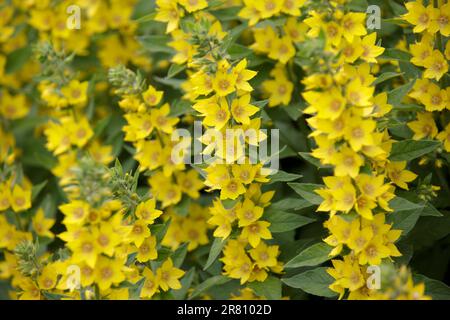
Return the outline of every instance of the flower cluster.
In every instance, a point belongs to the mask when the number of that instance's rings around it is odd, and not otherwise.
[[[324,52],[317,66],[317,73],[306,77],[303,82],[308,89],[302,94],[308,105],[302,112],[313,115],[306,120],[313,129],[311,135],[317,143],[311,154],[320,160],[321,165],[330,165],[333,169],[333,175],[322,178],[326,187],[316,190],[323,200],[316,211],[329,213],[330,217],[324,224],[331,234],[323,241],[333,247],[329,256],[343,255],[343,259],[332,259],[333,267],[327,271],[336,280],[329,288],[339,294],[341,298],[348,292],[348,299],[369,298],[374,291],[367,288],[366,281],[369,275],[366,271],[367,266],[380,265],[383,260],[390,260],[401,255],[395,244],[403,231],[393,229],[391,224],[386,223],[386,215],[393,211],[389,203],[395,196],[395,186],[408,190],[407,184],[416,178],[415,174],[405,169],[406,162],[391,161],[389,157],[393,142],[388,131],[380,125],[379,121],[391,111],[392,107],[387,101],[387,93],[375,93],[376,88],[373,84],[376,79],[374,73],[377,57],[383,53],[384,49],[376,44],[376,33],[368,33],[364,25],[365,17],[363,13],[343,12],[338,9],[334,12],[311,11],[305,22],[310,27],[308,34],[313,37],[318,37],[321,32],[325,35],[325,43]]]

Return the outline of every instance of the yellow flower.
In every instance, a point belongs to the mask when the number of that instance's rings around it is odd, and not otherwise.
[[[277,257],[279,253],[279,247],[275,245],[273,246],[269,246],[262,242],[255,248],[250,250],[249,253],[252,258],[255,262],[256,265],[260,268],[266,268],[273,267],[277,265]]]
[[[448,124],[445,128],[445,130],[441,132],[437,135],[437,139],[443,141],[445,150],[448,152],[450,152],[450,124]]]
[[[53,289],[56,285],[57,281],[57,277],[58,275],[55,269],[52,265],[46,265],[41,271],[38,277],[38,284],[40,289],[43,290],[49,290]]]
[[[377,63],[376,57],[377,57],[383,53],[385,49],[382,47],[376,45],[376,36],[377,34],[378,33],[374,32],[369,35],[365,36],[362,40],[362,44],[363,52],[361,56],[361,58],[367,62],[372,63]]]
[[[416,179],[417,175],[410,171],[406,170],[405,169],[406,165],[406,161],[403,161],[399,162],[391,162],[387,164],[386,169],[389,178],[394,184],[403,189],[408,190],[408,185],[406,184]]]
[[[371,100],[373,96],[374,91],[374,87],[364,86],[360,79],[355,79],[350,82],[347,86],[346,91],[347,89],[347,95],[346,97],[349,102],[355,106],[366,107],[371,105]]]
[[[371,227],[367,227],[360,229],[359,223],[357,224],[352,224],[352,228],[351,235],[347,243],[348,247],[353,250],[356,254],[357,253],[361,252],[369,243],[373,236],[373,232]]]
[[[170,112],[170,108],[169,104],[165,103],[161,108],[157,109],[152,109],[151,112],[151,122],[157,130],[161,131],[165,133],[170,134],[173,132],[174,128],[175,125],[179,122],[179,118],[169,117],[168,116]]]
[[[109,256],[113,256],[116,248],[122,241],[121,237],[116,232],[111,224],[107,222],[103,222],[97,227],[92,230],[93,235],[97,242],[97,245],[99,252],[103,253]]]
[[[346,259],[344,258],[344,264],[342,270],[342,279],[338,280],[339,284],[345,288],[347,288],[351,291],[355,291],[365,285],[364,277],[361,272],[360,268],[357,261],[350,258]]]
[[[302,7],[305,2],[305,0],[283,0],[283,4],[281,8],[281,12],[294,16],[300,16],[301,14],[300,8]]]
[[[306,32],[307,34],[308,26],[303,22],[298,22],[296,18],[292,17],[290,17],[286,20],[286,24],[283,27],[285,34],[289,36],[292,42],[301,42],[305,40]]]
[[[41,293],[38,287],[35,283],[31,278],[23,278],[19,281],[18,285],[20,288],[22,292],[20,293],[19,300],[40,300],[41,294]]]
[[[332,194],[334,199],[333,206],[333,210],[341,211],[347,213],[352,209],[356,202],[356,191],[354,187],[348,180],[346,183],[342,185],[339,189],[333,190]]]
[[[360,253],[359,256],[359,264],[363,265],[367,264],[372,265],[380,265],[383,258],[389,257],[390,251],[388,247],[384,244],[381,236],[374,236],[370,241]]]
[[[87,101],[87,93],[88,83],[87,81],[81,82],[77,80],[71,80],[67,86],[62,87],[61,92],[66,99],[67,99],[68,103],[72,105],[81,107],[85,105]]]
[[[442,35],[446,37],[450,36],[450,4],[448,3],[439,6],[439,13],[436,18],[436,21],[438,25],[439,31]]]
[[[422,1],[412,1],[405,4],[406,8],[408,11],[403,17],[406,21],[414,25],[413,32],[418,33],[422,32],[426,30],[430,33],[435,33],[439,28],[436,19],[439,13],[438,9],[434,8],[432,4],[430,4],[425,8],[422,3]]]
[[[156,248],[157,242],[156,243],[156,238],[154,236],[150,236],[142,242],[142,243],[137,249],[137,255],[136,257],[137,261],[141,262],[142,263],[146,262],[150,260],[155,260],[158,256]]]
[[[156,207],[156,202],[154,198],[153,198],[143,202],[142,202],[136,207],[135,214],[140,220],[144,221],[149,224],[153,224],[156,219],[164,213],[160,210],[158,210],[154,207]]]
[[[250,94],[246,94],[234,100],[233,101],[231,107],[231,112],[233,116],[233,117],[237,122],[248,125],[250,122],[250,117],[260,110],[259,109],[259,108],[250,104]]]
[[[219,68],[216,73],[213,79],[212,84],[214,90],[219,97],[223,97],[235,91],[235,87],[238,76],[237,74],[233,72],[229,72],[225,69]]]
[[[22,187],[16,184],[15,184],[10,195],[9,203],[14,211],[14,212],[18,212],[26,210],[30,208],[31,208],[31,190]]]
[[[180,18],[184,16],[184,10],[178,7],[176,0],[156,0],[157,9],[157,13],[155,17],[155,21],[166,22],[168,23],[166,30],[166,33],[169,33],[173,31],[178,28]]]
[[[95,276],[96,282],[101,290],[105,290],[110,289],[112,285],[116,285],[125,280],[125,276],[122,270],[123,266],[123,262],[119,259],[115,258],[116,259],[111,259],[106,257],[100,256],[98,260],[97,264],[95,268]]]
[[[136,145],[137,149],[134,158],[138,161],[140,165],[142,170],[148,169],[153,170],[157,168],[162,165],[163,159],[162,157],[163,153],[161,143],[157,140],[141,140]]]
[[[271,46],[271,49],[268,55],[271,59],[281,62],[283,64],[285,64],[295,55],[296,51],[289,36],[284,36],[280,38],[275,38]]]
[[[220,198],[221,200],[230,199],[234,200],[235,199],[246,191],[244,186],[241,182],[241,181],[235,178],[229,178],[221,183],[221,187]]]
[[[356,184],[358,188],[361,193],[369,198],[374,200],[383,194],[388,189],[389,185],[384,185],[384,175],[379,175],[377,176],[365,174],[361,174],[356,177]]]
[[[335,169],[334,171],[336,176],[344,176],[348,175],[353,178],[357,176],[359,172],[359,168],[363,165],[363,158],[357,153],[350,148],[346,146],[344,146],[330,158],[330,163],[334,165]]]
[[[185,8],[188,12],[192,12],[200,10],[208,7],[208,2],[205,0],[178,0],[178,1],[181,5],[185,7]]]
[[[134,222],[134,224],[128,227],[128,232],[126,240],[130,242],[135,244],[139,248],[144,241],[144,240],[150,237],[150,231],[148,227],[148,222],[144,220],[138,220]]]
[[[238,14],[239,17],[245,19],[249,20],[249,26],[252,26],[256,24],[262,17],[260,12],[256,7],[256,2],[252,0],[243,0],[244,4],[245,4]]]
[[[44,212],[40,207],[32,219],[32,223],[33,229],[36,233],[38,235],[44,237],[50,238],[54,238],[54,235],[50,230],[55,223],[55,219],[49,219],[45,217]]]
[[[261,16],[263,19],[271,17],[277,14],[281,11],[283,4],[284,0],[263,0],[259,1],[255,1],[254,4],[255,8],[260,12]]]
[[[214,232],[213,235],[214,237],[223,238],[227,238],[230,234],[232,230],[231,222],[227,216],[221,213],[216,213],[208,220],[208,224],[210,224],[217,227]]]
[[[182,228],[184,235],[185,240],[189,243],[188,247],[188,251],[191,251],[195,249],[200,245],[206,245],[209,241],[207,234],[207,226],[205,222],[201,220],[199,221],[190,219],[186,219],[182,224]]]
[[[248,82],[250,80],[256,76],[257,72],[252,70],[246,69],[247,65],[247,60],[243,59],[234,67],[232,72],[236,74],[237,76],[236,80],[236,84],[235,84],[237,89],[240,90],[248,92],[252,91],[253,89]]]
[[[236,214],[239,220],[239,227],[244,227],[249,225],[258,220],[262,216],[263,212],[263,208],[256,206],[255,205],[251,200],[247,199],[245,199],[240,208],[236,210]]]
[[[181,288],[181,284],[179,280],[184,274],[185,272],[182,270],[173,266],[173,262],[171,258],[168,258],[156,272],[156,276],[159,281],[159,285],[162,290],[165,291],[172,289],[176,290]]]
[[[385,115],[391,111],[393,107],[387,102],[388,97],[386,92],[381,92],[373,98],[371,110],[372,116],[377,118]]]
[[[228,104],[225,98],[221,98],[219,103],[211,101],[201,101],[194,105],[193,108],[201,113],[205,117],[203,121],[203,125],[214,127],[216,131],[221,129],[227,124],[230,117],[230,113]]]
[[[261,241],[261,239],[272,239],[272,235],[268,228],[270,225],[270,223],[266,221],[257,221],[253,223],[246,226],[242,228],[241,236],[243,239],[247,239],[250,244],[253,248],[257,247]]]
[[[10,201],[11,197],[11,192],[8,183],[1,183],[0,186],[0,212],[2,211],[6,211],[10,206],[11,205]]]
[[[422,37],[421,41],[410,45],[410,51],[413,56],[410,61],[415,65],[423,67],[426,59],[432,54],[433,50],[433,45],[434,41],[431,35],[430,34],[426,34]]]
[[[255,52],[260,53],[269,53],[275,40],[277,39],[277,35],[274,30],[271,26],[266,26],[268,27],[254,30],[254,33],[255,43],[252,44],[250,48],[254,50]]]
[[[377,206],[376,202],[370,198],[364,195],[360,195],[357,199],[355,205],[355,209],[358,214],[367,219],[370,220],[373,218],[372,210],[376,208]]]
[[[363,55],[364,51],[361,40],[359,37],[355,37],[351,42],[347,40],[344,40],[341,44],[341,55],[339,61],[340,64],[347,63],[352,63],[354,62]]]
[[[87,142],[93,137],[94,133],[89,124],[87,118],[83,117],[76,120],[77,121],[72,121],[68,123],[68,129],[70,133],[70,140],[72,144],[77,146],[81,148],[87,144]]]
[[[142,94],[142,97],[147,105],[151,106],[155,106],[158,105],[162,98],[163,94],[163,92],[161,91],[157,91],[154,87],[150,85],[146,91]]]
[[[340,23],[342,27],[342,33],[346,40],[351,43],[355,36],[364,36],[367,32],[365,26],[365,21],[366,17],[365,13],[359,13],[349,12],[343,16]]]
[[[2,90],[0,93],[0,114],[7,119],[13,120],[21,118],[27,115],[29,111],[29,107],[26,101],[26,97],[23,94],[11,95],[6,91]]]
[[[85,202],[78,200],[74,200],[67,204],[61,205],[59,209],[65,216],[62,222],[67,225],[68,224],[82,225],[86,219],[89,213],[90,209],[89,204]]]
[[[448,98],[447,91],[443,89],[441,90],[439,86],[433,83],[430,83],[427,92],[421,96],[420,100],[424,105],[426,111],[442,111],[448,104]]]
[[[286,105],[290,104],[292,92],[294,87],[293,83],[288,80],[285,76],[278,75],[274,80],[267,80],[263,82],[262,86],[264,91],[269,97],[269,104],[268,102],[269,107],[274,107],[280,105]]]
[[[442,53],[438,50],[434,50],[430,56],[424,60],[424,66],[426,69],[423,75],[425,77],[424,78],[440,80],[443,75],[448,72],[448,64],[445,58]]]
[[[143,273],[145,280],[142,288],[140,293],[140,297],[143,298],[151,298],[154,294],[158,292],[159,286],[159,278],[157,278],[149,268],[145,267]]]
[[[199,175],[197,171],[193,170],[189,170],[188,172],[179,172],[175,173],[175,175],[177,182],[180,187],[182,192],[187,194],[191,198],[196,199],[200,196],[199,191],[204,188],[203,182],[199,179]]]
[[[418,140],[426,138],[433,138],[437,135],[438,131],[432,113],[425,112],[423,113],[417,113],[417,120],[408,123],[407,125],[414,133],[413,139]]]
[[[364,146],[369,146],[373,144],[372,134],[375,130],[376,124],[373,120],[365,120],[355,117],[348,127],[346,128],[345,137],[354,151],[358,151]]]
[[[67,246],[71,249],[73,253],[72,258],[75,263],[85,262],[88,266],[92,268],[96,267],[97,259],[99,255],[99,249],[97,241],[93,234],[84,229],[76,240],[71,242],[67,242]]]

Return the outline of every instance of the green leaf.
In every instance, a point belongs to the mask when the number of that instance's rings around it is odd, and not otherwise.
[[[400,16],[406,13],[407,11],[404,5],[402,4],[397,3],[394,1],[388,1],[389,5],[393,11],[394,15],[396,16]]]
[[[179,215],[184,217],[187,216],[187,215],[189,211],[189,207],[191,203],[191,198],[185,195],[179,203],[175,206],[174,207],[174,211]]]
[[[94,137],[98,137],[101,136],[110,123],[112,119],[112,116],[110,115],[106,117],[97,122],[97,123],[94,129]]]
[[[171,106],[169,116],[174,117],[178,117],[190,111],[191,104],[189,101],[185,100],[176,100]]]
[[[235,20],[238,18],[238,14],[242,7],[238,6],[232,6],[234,7],[229,7],[227,8],[210,11],[211,14],[215,16],[218,20],[223,21]]]
[[[187,293],[190,288],[196,272],[195,271],[195,267],[193,267],[181,278],[180,282],[182,286],[179,290],[173,290],[172,294],[176,300],[182,300],[186,298]]]
[[[207,261],[206,262],[204,267],[203,270],[207,270],[216,260],[222,251],[222,249],[224,246],[227,240],[226,239],[218,238],[214,238],[214,240],[211,246]]]
[[[386,219],[388,223],[392,223],[393,227],[391,228],[402,230],[402,238],[411,231],[417,222],[420,216],[424,206],[413,203],[405,199],[399,197],[395,197],[389,204],[394,211],[389,214]]]
[[[282,285],[280,279],[272,276],[268,276],[264,282],[255,281],[250,283],[249,282],[248,287],[254,291],[256,295],[263,297],[270,300],[280,300],[282,297]]]
[[[9,54],[7,57],[7,59],[5,67],[5,73],[9,74],[17,71],[22,68],[22,67],[32,55],[32,51],[31,46],[27,46],[22,48],[17,49]]]
[[[172,53],[175,51],[170,47],[169,47],[167,43],[171,41],[171,37],[167,35],[144,35],[146,36],[141,36],[137,38],[139,42],[143,45],[144,48],[150,52],[154,53],[159,52],[168,53]]]
[[[413,56],[409,53],[405,51],[399,49],[391,48],[386,48],[382,55],[378,58],[384,59],[388,59],[389,60],[393,59],[394,60],[398,60],[402,61],[409,62],[412,57]]]
[[[431,279],[423,275],[417,274],[413,276],[413,278],[415,283],[422,283],[422,281],[425,285],[425,294],[431,296],[433,300],[450,300],[450,287],[445,284],[442,282],[437,280]]]
[[[331,168],[331,166],[328,166],[321,164],[320,160],[312,156],[311,153],[303,152],[298,152],[299,155],[306,161],[318,168]]]
[[[290,173],[280,170],[278,170],[274,175],[270,176],[270,182],[266,183],[269,184],[271,184],[277,182],[285,182],[297,180],[301,178],[303,176],[302,175]]]
[[[179,268],[182,264],[186,256],[187,252],[188,243],[186,242],[179,246],[171,256],[171,258],[175,267]]]
[[[268,212],[282,211],[291,210],[298,210],[306,208],[311,206],[311,203],[303,199],[293,198],[286,198],[279,201],[273,203],[268,207],[265,210],[266,214]]]
[[[192,292],[188,299],[192,299],[197,297],[204,293],[209,289],[215,286],[222,285],[230,281],[231,281],[231,279],[225,276],[221,275],[217,276],[214,276],[210,278],[209,278],[197,286]]]
[[[390,72],[385,72],[378,76],[377,79],[371,84],[376,85],[377,85],[383,82],[388,80],[402,75],[404,73]]]
[[[150,230],[152,235],[155,235],[157,243],[160,243],[164,237],[167,232],[169,226],[171,222],[171,219],[168,220],[161,224],[155,224],[150,226]]]
[[[285,268],[295,268],[309,266],[315,266],[320,264],[332,258],[329,255],[333,248],[325,243],[319,242],[309,247],[302,251],[295,257],[286,263]]]
[[[292,120],[297,121],[300,117],[302,114],[302,105],[299,103],[295,104],[291,104],[282,108],[289,116]]]
[[[441,141],[429,140],[402,140],[392,144],[392,149],[390,154],[389,159],[393,161],[410,161],[417,158],[430,153],[437,149],[441,145]]]
[[[39,194],[47,184],[49,182],[46,180],[36,185],[33,185],[32,190],[31,200],[34,201],[37,197]]]
[[[306,225],[315,221],[314,219],[308,218],[301,215],[282,211],[277,211],[275,212],[266,212],[264,216],[271,224],[269,230],[274,233],[284,232],[296,229],[302,226]]]
[[[157,14],[157,12],[152,12],[152,13],[145,15],[135,20],[135,22],[140,23],[149,22],[154,20]]]
[[[165,85],[172,87],[175,89],[179,89],[181,88],[181,84],[185,81],[184,80],[171,78],[170,79],[154,76],[153,79],[158,82]]]
[[[405,96],[407,95],[413,86],[415,82],[415,79],[405,84],[388,92],[388,103],[394,106],[394,107],[400,105]]]
[[[288,183],[289,186],[298,194],[304,199],[308,201],[312,204],[317,205],[321,204],[323,200],[318,194],[313,191],[319,189],[320,189],[324,187],[325,186],[319,184],[303,183]]]
[[[169,79],[180,73],[186,69],[186,65],[172,64],[171,65],[169,68],[168,73],[166,77],[166,79]]]
[[[335,281],[326,271],[327,268],[321,267],[301,273],[289,278],[283,278],[282,282],[291,287],[300,289],[308,293],[313,295],[331,298],[337,296],[337,294],[329,289],[329,286]]]
[[[232,44],[228,50],[229,55],[232,60],[240,60],[245,58],[249,56],[254,52],[246,46],[245,46],[238,44]]]
[[[261,109],[265,107],[268,104],[269,100],[267,99],[265,100],[264,100],[252,102],[252,106],[253,105]]]
[[[362,12],[366,12],[367,8],[369,5],[367,1],[368,0],[351,0],[348,4],[347,6],[349,10],[353,11]]]

